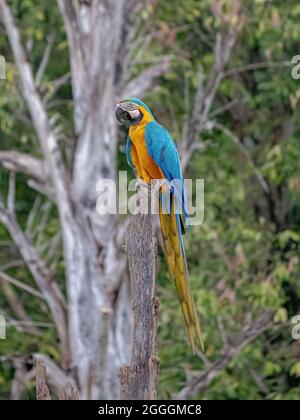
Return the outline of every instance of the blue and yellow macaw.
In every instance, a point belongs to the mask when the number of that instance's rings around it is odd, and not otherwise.
[[[126,146],[126,155],[128,163],[137,177],[150,184],[152,180],[167,180],[171,188],[161,188],[159,196],[159,214],[165,253],[170,273],[175,283],[179,300],[181,305],[189,341],[195,354],[195,335],[199,341],[203,351],[204,348],[202,334],[191,291],[185,252],[182,235],[184,231],[184,224],[187,216],[184,183],[179,156],[175,144],[168,131],[157,122],[147,105],[140,100],[135,98],[120,101],[116,107],[116,116],[120,123],[130,129]],[[164,205],[168,201],[167,211]],[[181,211],[178,211],[178,202]],[[166,193],[168,196],[166,201]]]

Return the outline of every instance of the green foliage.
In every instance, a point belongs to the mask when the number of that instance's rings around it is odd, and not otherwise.
[[[222,81],[212,108],[216,120],[234,133],[267,183],[270,192],[263,191],[256,175],[241,149],[222,132],[215,130],[202,132],[200,141],[212,140],[211,144],[201,153],[195,152],[188,168],[188,177],[205,179],[205,220],[203,225],[192,228],[185,238],[191,282],[205,337],[207,358],[212,362],[217,361],[224,343],[219,328],[223,328],[228,339],[241,331],[246,321],[253,320],[265,309],[274,310],[274,327],[250,344],[195,398],[208,399],[300,399],[299,344],[291,338],[291,317],[300,313],[299,253],[300,243],[300,187],[299,116],[300,81],[292,79],[290,66],[267,66],[233,73]],[[192,105],[197,84],[197,70],[201,65],[206,79],[214,65],[213,47],[216,33],[221,24],[212,12],[215,0],[171,0],[155,2],[144,11],[145,30],[155,33],[141,57],[136,55],[135,73],[139,73],[147,63],[162,54],[174,56],[171,69],[160,82],[159,89],[149,93],[147,100],[160,122],[169,128],[177,142],[181,140],[185,110],[184,96],[187,85]],[[243,2],[246,24],[240,34],[228,66],[231,70],[262,62],[286,62],[299,52],[299,25],[300,7],[295,0],[280,1],[248,0]],[[185,381],[205,369],[204,361],[192,355],[187,344],[183,321],[163,256],[158,276],[160,307],[159,340],[159,354],[161,361],[159,397],[169,398],[181,389]],[[14,10],[21,23],[23,42],[29,46],[30,59],[36,69],[41,59],[49,34],[55,30],[54,50],[41,87],[45,94],[53,89],[52,81],[69,70],[66,36],[59,13],[53,2],[39,2],[35,0],[13,0]],[[3,35],[0,39],[0,52],[8,58],[8,80],[0,84],[0,133],[1,149],[15,149],[39,156],[39,149],[25,109],[18,92],[16,70]],[[29,355],[36,351],[44,352],[59,361],[56,331],[51,327],[43,329],[41,338],[30,336],[9,326],[9,340],[0,341],[0,355]],[[47,219],[47,228],[35,237],[43,256],[53,264],[62,287],[64,283],[64,266],[60,240],[55,255],[49,256],[45,244],[60,231],[56,209],[46,207],[34,224],[37,229],[43,217]],[[35,196],[20,175],[17,180],[17,209],[19,219],[24,227]],[[70,85],[56,92],[53,99],[64,102],[49,112],[57,112],[72,133],[72,109]],[[33,321],[51,322],[44,304],[39,300],[16,290]],[[19,257],[5,230],[0,225],[0,265]],[[14,370],[8,359],[0,369],[0,398],[8,397]],[[29,273],[22,265],[9,269],[9,273],[33,286]],[[118,160],[119,169],[127,169],[121,144]],[[0,306],[8,316],[13,316],[4,298],[0,295]],[[219,109],[231,101],[233,105],[218,115]],[[5,186],[7,179],[5,170],[0,183]],[[46,204],[41,198],[40,208]],[[33,395],[29,388],[27,398]]]
[[[220,318],[228,337],[237,334],[248,317],[253,318],[267,308],[274,310],[274,329],[247,347],[198,397],[212,399],[300,399],[297,343],[292,340],[290,318],[299,312],[299,231],[299,131],[298,100],[299,82],[292,79],[290,66],[277,66],[242,72],[222,81],[213,109],[218,110],[228,101],[238,102],[216,118],[238,136],[257,168],[265,178],[271,193],[264,193],[251,167],[240,149],[224,134],[216,131],[203,133],[201,140],[212,139],[213,143],[201,153],[194,155],[188,173],[191,178],[205,178],[205,223],[187,235],[186,241],[191,280],[207,344],[207,355],[211,361],[216,360],[223,345],[218,323]],[[215,33],[214,22],[209,6],[214,2],[171,2],[164,2],[164,19],[171,20],[170,25],[186,24],[187,30],[177,34],[176,49],[187,54],[188,58],[175,64],[177,78],[172,77],[163,82],[159,99],[152,98],[160,118],[173,132],[174,137],[180,142],[183,113],[184,77],[189,81],[192,100],[197,78],[195,70],[201,63],[207,75],[213,63],[212,46]],[[288,61],[299,52],[295,41],[300,34],[296,16],[298,5],[294,2],[245,2],[247,24],[241,33],[228,67],[234,68],[265,61]],[[164,270],[160,273],[161,297],[160,357],[162,361],[161,398],[168,398],[181,389],[186,378],[206,368],[200,360],[189,355],[185,345],[185,334],[174,293],[167,287]],[[175,114],[178,126],[172,121]]]

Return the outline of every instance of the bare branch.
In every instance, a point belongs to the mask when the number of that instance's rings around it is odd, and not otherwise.
[[[13,356],[9,358],[11,362],[12,361],[15,371],[12,383],[10,397],[11,400],[20,400],[28,384],[34,377],[34,371],[32,368],[29,372],[26,366],[27,359],[23,357],[17,357]]]
[[[21,85],[21,90],[30,114],[35,130],[43,151],[44,157],[47,162],[47,168],[49,173],[55,186],[55,191],[66,203],[68,200],[67,191],[65,185],[65,171],[64,164],[55,136],[51,130],[50,123],[41,98],[34,81],[32,69],[27,59],[21,40],[19,28],[15,24],[14,18],[8,5],[6,0],[0,0],[0,11],[14,57],[19,73]]]
[[[67,32],[69,38],[69,42],[71,46],[71,48],[76,47],[76,45],[73,41],[78,41],[77,35],[79,34],[79,29],[77,19],[77,13],[73,2],[71,2],[68,0],[58,0],[58,4],[60,8],[65,24]]]
[[[7,208],[9,212],[13,215],[15,215],[15,187],[16,189],[15,180],[15,172],[13,172],[11,171],[9,175],[8,196],[7,194]]]
[[[181,156],[181,164],[182,170],[184,173],[188,165],[190,158],[191,155],[195,152],[199,152],[203,151],[214,144],[213,141],[208,139],[202,142],[193,143],[190,147],[188,152],[187,154],[185,150],[182,150],[182,145],[178,144]]]
[[[31,294],[32,295],[41,299],[44,299],[43,295],[38,291],[22,282],[12,277],[5,273],[0,271],[0,281],[9,283]]]
[[[16,260],[12,260],[5,263],[0,266],[0,270],[3,271],[7,270],[11,268],[20,267],[24,266],[24,261],[21,259],[14,259]],[[12,242],[14,241],[0,241],[0,246],[14,246],[16,245]]]
[[[105,397],[109,395],[106,373],[105,368],[107,365],[107,358],[109,357],[108,352],[104,350],[107,349],[109,337],[109,324],[111,317],[111,309],[108,305],[107,307],[103,306],[100,310],[102,322],[101,323],[101,329],[99,335],[98,342],[98,346],[102,351],[98,352],[97,357],[95,361],[95,372],[93,380],[97,387],[99,387],[101,394]],[[89,399],[93,399],[93,394],[89,395]]]
[[[212,119],[221,114],[229,110],[238,103],[238,100],[236,98],[228,102],[219,108],[210,113],[210,119]]]
[[[40,331],[36,326],[32,324],[32,320],[27,313],[20,300],[15,293],[13,288],[10,284],[6,282],[2,282],[0,285],[2,291],[11,309],[18,319],[24,322],[24,329],[27,333],[35,335],[40,335]],[[1,273],[0,278],[1,280]]]
[[[205,354],[206,353],[201,353],[203,352],[199,350],[199,349],[196,349],[196,354],[202,361],[206,367],[212,366],[211,365],[211,363]]]
[[[139,97],[143,95],[152,87],[155,80],[160,77],[168,71],[170,67],[170,60],[164,60],[163,62],[152,66],[148,68],[141,73],[135,78],[129,81],[124,87],[118,95],[121,97],[135,97],[133,96]]]
[[[223,321],[221,317],[217,317],[217,321],[218,327],[220,333],[221,339],[222,337],[223,347],[226,349],[228,346],[228,341]]]
[[[41,200],[40,196],[37,196],[27,218],[26,226],[25,231],[26,234],[30,234],[32,231],[33,225],[37,215],[39,209],[40,203],[41,205]]]
[[[245,72],[259,70],[269,68],[280,68],[291,67],[292,64],[290,60],[285,60],[287,61],[266,61],[247,64],[239,67],[229,69],[225,71],[224,70],[223,77],[227,77]]]
[[[61,78],[56,79],[51,82],[51,87],[49,91],[43,98],[43,101],[46,105],[48,110],[50,106],[50,104],[48,103],[50,100],[60,88],[68,83],[71,79],[71,74],[72,73],[68,72],[67,73],[60,77]]]
[[[13,319],[10,319],[9,322],[10,325],[17,327],[17,326],[26,327],[31,327],[48,328],[55,328],[54,324],[49,322],[42,322],[26,321],[21,321]]]
[[[198,136],[204,128],[219,86],[224,76],[225,67],[229,61],[231,53],[239,33],[244,23],[241,6],[239,2],[233,1],[230,9],[227,15],[216,1],[213,6],[213,13],[221,20],[223,28],[216,35],[214,51],[214,64],[210,75],[206,83],[203,82],[204,77],[201,65],[198,71],[198,86],[193,107],[193,113],[189,120],[185,120],[183,147],[186,161],[189,161],[192,154],[192,148],[193,143],[197,142]],[[237,21],[236,25],[232,27],[232,21]],[[238,19],[232,19],[233,16]]]
[[[185,73],[184,78],[184,110],[185,110],[183,123],[182,138],[183,139],[187,139],[188,131],[189,127],[188,127],[190,119],[190,112],[191,114],[190,105],[190,87],[188,79]]]
[[[51,211],[52,207],[52,203],[50,201],[46,201],[41,207],[39,213],[39,223],[36,227],[32,232],[32,237],[36,237],[36,247],[39,248],[39,243],[47,226],[49,215]]]
[[[49,35],[47,45],[46,47],[41,61],[35,77],[35,83],[37,87],[39,87],[48,64],[52,49],[53,49],[55,38],[55,34],[53,33]]]
[[[19,172],[23,173],[39,181],[39,182],[46,183],[47,179],[45,175],[44,165],[43,161],[33,157],[31,155],[14,151],[0,151],[0,163],[4,168],[12,171]]]
[[[225,134],[235,145],[237,145],[245,157],[253,171],[256,177],[264,192],[268,194],[270,193],[270,190],[268,185],[263,176],[256,166],[252,158],[247,150],[242,143],[239,138],[226,127],[222,124],[221,123],[213,122],[209,121],[207,125],[209,129],[215,128],[219,130]]]
[[[57,199],[54,189],[49,186],[49,184],[40,183],[40,182],[34,180],[34,179],[30,179],[26,182],[28,186],[42,195],[45,196],[51,201],[55,203],[57,202],[56,199]]]
[[[43,295],[49,307],[59,335],[64,362],[68,364],[69,353],[68,340],[67,325],[66,302],[59,288],[45,262],[41,259],[28,236],[23,232],[14,215],[4,208],[3,204],[0,200],[0,222],[5,226],[14,242],[18,247],[20,253]]]
[[[131,217],[129,214],[128,217],[123,222],[119,224],[118,229],[118,233],[116,241],[118,247],[124,247],[125,245],[126,234],[128,230],[129,225],[131,221]]]
[[[52,359],[46,355],[38,353],[35,353],[33,356],[34,360],[38,360],[45,368],[45,377],[50,388],[54,390],[58,396],[63,390],[69,383],[77,393],[78,392],[76,385],[73,379],[66,374]]]
[[[256,371],[255,369],[251,368],[249,369],[250,373],[254,381],[257,386],[258,390],[265,395],[269,395],[270,394],[270,390],[261,377]]]
[[[78,390],[74,388],[71,384],[67,384],[62,390],[59,394],[59,400],[80,400],[80,396]]]
[[[187,399],[195,396],[209,385],[213,379],[217,376],[226,368],[230,361],[240,354],[244,348],[268,329],[272,326],[272,317],[273,313],[270,311],[266,311],[259,316],[253,323],[244,327],[243,331],[236,336],[231,342],[230,346],[222,351],[221,355],[206,369],[198,377],[193,379],[185,385],[185,386],[175,397],[175,399]]]
[[[224,68],[228,61],[236,38],[237,33],[231,33],[224,37],[221,33],[218,33],[216,37],[215,50],[215,63],[208,81],[204,87],[203,85],[203,76],[201,68],[200,70],[198,87],[195,102],[193,109],[194,110],[189,125],[189,129],[185,141],[187,149],[191,146],[192,143],[196,141],[197,136],[203,129],[205,124],[219,85],[223,77]]]

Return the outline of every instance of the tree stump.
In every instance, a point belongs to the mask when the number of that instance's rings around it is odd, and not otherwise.
[[[129,267],[131,286],[131,298],[134,317],[134,326],[132,356],[130,365],[122,367],[120,371],[121,395],[121,400],[152,400],[156,399],[157,380],[159,372],[159,360],[157,356],[157,331],[158,301],[156,297],[155,275],[156,242],[154,234],[153,217],[151,214],[138,214],[133,217],[128,229],[126,241],[126,250]]]

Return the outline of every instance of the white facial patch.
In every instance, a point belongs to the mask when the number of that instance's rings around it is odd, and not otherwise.
[[[137,108],[136,110],[128,111],[128,112],[133,120],[134,119],[138,117],[139,117],[140,113],[140,112]]]

